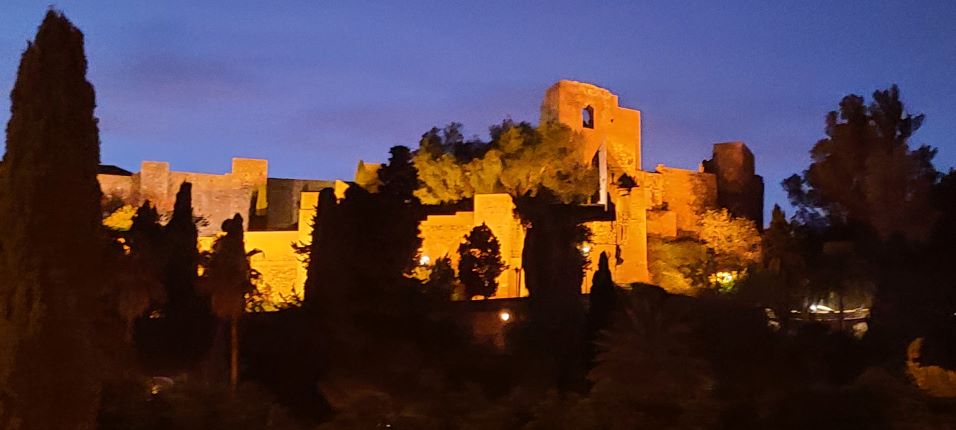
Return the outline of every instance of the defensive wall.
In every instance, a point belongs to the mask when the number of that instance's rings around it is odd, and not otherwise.
[[[763,207],[763,180],[754,173],[754,156],[743,142],[715,143],[712,158],[704,161],[695,171],[658,165],[653,171],[641,170],[641,112],[618,106],[618,97],[606,89],[576,81],[560,81],[547,90],[541,108],[541,121],[558,121],[583,136],[578,162],[599,167],[601,182],[594,191],[603,197],[589,208],[605,214],[586,222],[593,236],[581,249],[591,263],[581,288],[583,293],[589,293],[592,274],[603,251],[609,256],[611,273],[617,283],[649,282],[647,243],[649,236],[672,238],[695,234],[700,216],[707,209],[726,208],[734,214],[754,220],[761,228]],[[209,248],[223,220],[239,212],[247,221],[246,245],[248,249],[263,251],[252,258],[252,266],[261,272],[270,298],[277,301],[303,291],[305,269],[300,256],[293,252],[293,243],[308,244],[320,189],[333,188],[340,199],[350,184],[340,181],[269,178],[266,160],[235,158],[230,173],[216,174],[171,171],[168,163],[143,161],[140,172],[130,173],[117,168],[102,170],[98,177],[104,194],[136,206],[148,199],[163,213],[171,212],[180,183],[192,182],[194,212],[209,222],[200,229],[200,247]],[[499,289],[494,298],[515,298],[527,296],[521,259],[526,227],[515,215],[513,199],[505,194],[476,194],[471,210],[430,214],[420,224],[422,262],[425,266],[446,255],[457,269],[459,245],[471,229],[485,223],[500,241],[502,257],[508,266],[499,279]],[[380,165],[359,162],[354,184],[371,184]]]

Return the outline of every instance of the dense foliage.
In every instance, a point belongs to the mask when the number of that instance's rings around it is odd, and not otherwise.
[[[554,123],[545,123],[538,126],[507,120],[490,128],[491,139],[488,143],[476,139],[465,141],[460,131],[460,124],[453,123],[441,130],[435,128],[424,134],[413,159],[422,185],[414,194],[425,204],[452,202],[471,197],[478,193],[506,193],[516,197],[535,194],[544,189],[564,203],[584,201],[597,187],[596,173],[577,158],[577,148],[583,145],[581,138],[566,126]]]
[[[931,228],[934,215],[929,202],[931,190],[938,175],[931,162],[937,150],[925,145],[912,149],[910,139],[923,123],[925,116],[909,114],[905,109],[898,89],[895,85],[888,89],[874,92],[872,102],[866,106],[863,97],[852,95],[844,97],[839,106],[839,110],[830,112],[826,118],[826,137],[815,144],[811,151],[812,163],[801,175],[793,175],[783,182],[793,204],[799,208],[797,215],[806,223],[826,223],[830,225],[858,225],[871,229],[884,240],[896,233],[911,239],[925,238]]]
[[[458,249],[459,257],[458,276],[464,288],[465,298],[470,299],[477,296],[488,298],[494,296],[498,286],[498,277],[506,268],[505,262],[501,259],[500,245],[490,228],[483,223],[467,234]]]
[[[761,252],[761,236],[751,220],[732,217],[726,209],[720,210],[708,210],[701,214],[696,231],[678,238],[665,240],[658,237],[648,238],[649,269],[653,281],[668,291],[691,295],[695,295],[704,289],[713,288],[732,291],[738,280],[746,278],[748,269],[760,260]]]

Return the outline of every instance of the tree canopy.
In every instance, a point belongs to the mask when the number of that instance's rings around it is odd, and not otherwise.
[[[517,123],[507,120],[490,128],[491,141],[485,142],[475,139],[465,141],[460,131],[461,124],[453,123],[441,130],[435,128],[424,134],[413,158],[422,184],[414,194],[425,204],[448,203],[471,197],[478,193],[506,193],[515,197],[538,194],[544,188],[559,200],[566,203],[583,201],[594,192],[597,186],[596,172],[578,161],[578,150],[583,144],[581,137],[566,126],[556,123],[543,123],[536,127],[525,122]]]
[[[460,256],[459,265],[459,278],[465,288],[465,298],[470,299],[476,296],[487,298],[495,295],[498,285],[498,277],[506,267],[505,262],[501,259],[500,245],[490,228],[483,223],[472,229],[457,249]]]
[[[874,231],[885,240],[896,232],[909,239],[923,239],[931,228],[934,215],[929,203],[931,189],[939,175],[931,163],[937,151],[926,144],[913,149],[910,139],[923,123],[924,115],[907,113],[896,85],[888,89],[873,92],[871,104],[866,105],[863,96],[847,95],[840,103],[838,111],[831,111],[826,118],[825,138],[818,141],[811,151],[812,163],[801,175],[793,175],[782,182],[792,203],[798,207],[797,217],[806,224],[859,225]]]

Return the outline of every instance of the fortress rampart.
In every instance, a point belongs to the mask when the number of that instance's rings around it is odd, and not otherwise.
[[[592,84],[562,80],[548,89],[541,106],[541,121],[557,121],[580,133],[584,140],[578,159],[580,163],[597,166],[600,170],[602,202],[594,207],[605,215],[586,223],[592,233],[591,241],[582,247],[594,270],[602,251],[610,257],[612,274],[617,283],[649,282],[647,241],[649,236],[672,238],[696,233],[699,217],[707,209],[726,208],[734,215],[751,219],[761,228],[763,219],[763,179],[755,173],[754,156],[743,142],[715,143],[712,158],[693,171],[658,165],[652,172],[641,169],[641,111],[618,106],[618,96]],[[209,247],[223,220],[239,212],[247,221],[246,247],[264,252],[252,258],[253,267],[261,272],[273,301],[280,301],[297,291],[301,295],[306,270],[291,244],[309,242],[319,190],[332,187],[340,199],[349,184],[339,181],[269,178],[267,160],[235,158],[230,172],[221,175],[172,171],[168,163],[145,161],[138,173],[111,171],[98,176],[104,194],[136,206],[149,199],[161,212],[171,211],[179,184],[187,180],[193,184],[193,211],[209,222],[200,229],[200,247]],[[515,215],[513,199],[505,194],[481,194],[474,196],[472,210],[430,215],[420,223],[423,263],[448,255],[457,268],[457,247],[473,227],[486,223],[501,243],[501,254],[508,267],[500,277],[497,298],[526,297],[521,258],[526,228]],[[354,184],[369,184],[379,165],[359,162]],[[582,285],[582,293],[590,292],[591,272]]]

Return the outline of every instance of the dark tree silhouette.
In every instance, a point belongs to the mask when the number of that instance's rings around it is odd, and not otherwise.
[[[472,229],[457,249],[460,257],[459,264],[458,277],[464,287],[465,297],[470,299],[476,296],[482,296],[487,299],[496,293],[498,285],[497,278],[504,270],[506,266],[500,255],[500,244],[489,227],[483,223]]]
[[[197,246],[198,234],[193,215],[191,193],[191,183],[183,181],[176,196],[173,213],[164,230],[168,254],[165,271],[165,279],[164,283],[167,290],[168,301],[167,308],[167,314],[177,314],[181,312],[186,312],[196,306],[198,296],[195,285],[199,260],[199,252]]]
[[[95,356],[91,322],[94,315],[100,315],[102,303],[98,298],[101,282],[100,259],[105,239],[101,229],[100,189],[96,177],[99,160],[99,145],[94,89],[86,79],[86,63],[83,34],[58,11],[49,10],[34,40],[24,51],[11,97],[11,115],[7,128],[7,149],[0,172],[0,258],[0,366],[0,428],[45,429],[94,428],[100,388],[100,361]]]
[[[900,98],[899,89],[894,85],[890,89],[874,92],[872,104],[866,106],[862,97],[855,95],[846,96],[840,103],[839,111],[830,112],[826,119],[826,138],[819,141],[811,151],[813,162],[802,175],[793,175],[782,182],[791,200],[798,208],[798,218],[807,223],[826,223],[832,225],[860,225],[873,230],[884,240],[897,232],[910,239],[924,239],[932,224],[932,211],[929,205],[929,194],[938,174],[931,162],[937,150],[925,145],[915,149],[910,148],[909,140],[922,124],[924,116],[907,114]]]
[[[191,183],[183,182],[177,194],[171,219],[163,228],[163,252],[160,278],[164,287],[166,300],[159,319],[150,321],[149,330],[143,333],[143,341],[138,343],[140,355],[159,370],[167,372],[177,372],[195,369],[207,352],[212,343],[215,321],[211,314],[209,299],[199,293],[197,286],[199,255],[197,244],[198,235],[191,203]],[[144,227],[147,232],[154,227]]]
[[[450,300],[454,292],[456,281],[456,276],[454,268],[452,266],[451,260],[447,255],[437,259],[432,267],[427,280],[424,285],[426,295],[440,302],[442,302]]]
[[[256,290],[253,281],[260,275],[249,265],[249,255],[245,249],[242,217],[237,213],[232,219],[227,219],[222,224],[223,235],[215,240],[212,251],[208,255],[208,260],[204,267],[203,277],[200,281],[203,292],[211,298],[212,311],[218,317],[228,323],[229,329],[230,353],[229,378],[231,387],[234,391],[238,384],[239,333],[238,326],[246,304],[246,295]]]
[[[593,345],[601,331],[608,329],[612,323],[614,314],[618,306],[618,294],[617,287],[613,281],[606,252],[602,252],[599,259],[598,270],[593,274],[587,318],[588,358],[591,362],[594,358]]]
[[[419,182],[416,169],[412,162],[412,155],[410,149],[404,146],[395,146],[390,149],[390,155],[389,162],[383,166],[378,173],[380,184],[379,193],[385,196],[389,196],[400,200],[406,203],[417,203],[417,199],[413,195],[414,191],[419,188]]]
[[[536,196],[517,199],[516,204],[518,214],[528,226],[522,255],[526,284],[530,294],[529,301],[531,342],[554,358],[556,382],[561,389],[572,388],[583,381],[585,333],[585,314],[580,298],[580,289],[587,260],[578,247],[588,238],[589,230],[580,224],[580,216],[576,207],[556,204],[558,200],[545,189]]]
[[[773,209],[770,225],[762,234],[762,262],[742,284],[738,291],[739,296],[759,306],[772,308],[785,333],[788,329],[791,311],[802,306],[808,292],[806,286],[808,273],[806,265],[807,241],[787,219],[782,209],[776,204]]]
[[[400,296],[405,296],[404,288],[409,285],[405,276],[416,267],[418,251],[421,245],[418,228],[421,217],[420,203],[412,194],[417,186],[417,176],[407,148],[395,147],[389,162],[379,170],[380,187],[378,193],[371,193],[359,187],[350,187],[341,201],[337,202],[330,189],[321,191],[313,225],[312,241],[309,247],[305,301],[310,308],[319,307],[326,316],[345,312],[349,304],[366,308],[389,308],[381,304]]]
[[[130,229],[122,235],[122,244],[128,248],[126,252],[117,251],[112,257],[116,270],[116,289],[119,296],[118,309],[126,325],[126,340],[133,341],[135,322],[152,310],[160,310],[165,303],[165,290],[161,281],[161,269],[164,265],[164,255],[162,251],[162,228],[159,223],[159,215],[147,199],[133,217]]]
[[[320,191],[315,214],[312,221],[312,230],[309,243],[305,248],[305,258],[307,265],[307,277],[304,288],[304,301],[307,306],[314,306],[335,301],[333,295],[340,291],[334,287],[342,280],[332,278],[339,273],[342,264],[340,251],[335,249],[340,243],[341,236],[336,234],[336,226],[339,222],[337,215],[336,199],[332,189],[325,189]]]

